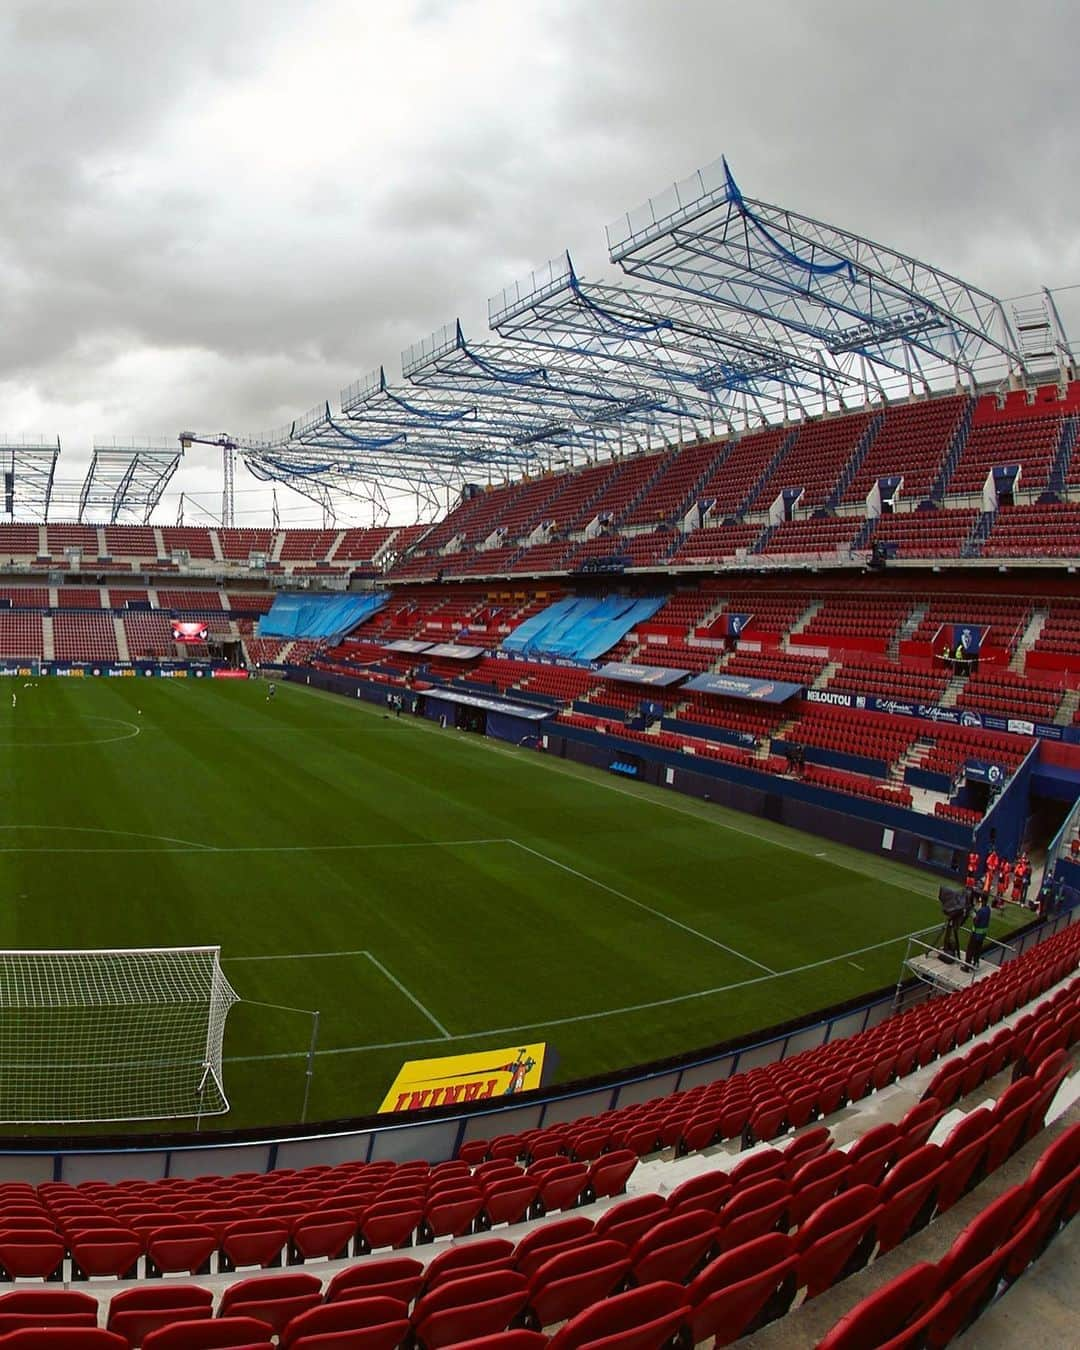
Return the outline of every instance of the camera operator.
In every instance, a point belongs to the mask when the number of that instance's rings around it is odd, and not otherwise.
[[[991,921],[991,910],[988,897],[983,895],[972,918],[972,929],[965,954],[965,962],[974,969],[978,968],[981,956]]]

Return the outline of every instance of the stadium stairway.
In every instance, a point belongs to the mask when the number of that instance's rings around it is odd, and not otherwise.
[[[997,516],[997,510],[981,511],[977,516],[967,538],[960,546],[960,556],[965,559],[981,557],[984,546],[992,530]]]
[[[126,662],[130,661],[130,652],[122,617],[113,615],[113,624],[118,657],[120,661]]]
[[[964,407],[940,468],[928,495],[930,500],[939,502],[943,500],[950,481],[962,455],[972,428],[976,404],[974,399],[968,399]]]
[[[816,615],[820,612],[824,605],[824,601],[819,599],[813,599],[791,625],[781,642],[781,646],[786,649],[790,646],[790,638],[800,635],[810,624]]]
[[[1029,616],[1026,628],[1017,643],[1008,667],[1013,672],[1019,674],[1024,670],[1027,654],[1037,643],[1049,616],[1049,610],[1044,607],[1035,607]]]
[[[1070,466],[1080,427],[1080,418],[1075,413],[1063,418],[1059,441],[1047,482],[1047,491],[1054,493],[1063,493],[1069,481]]]

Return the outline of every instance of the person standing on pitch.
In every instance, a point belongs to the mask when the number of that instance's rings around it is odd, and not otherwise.
[[[992,893],[1000,861],[996,848],[992,847],[986,859],[986,868],[982,890],[988,894]]]
[[[971,934],[965,954],[965,962],[974,969],[978,968],[983,948],[988,932],[991,920],[991,910],[988,900],[985,895],[973,917]]]
[[[272,701],[276,694],[276,686],[272,681],[268,686],[266,701]]]
[[[996,896],[995,907],[1003,909],[1005,907],[1011,879],[1012,869],[1011,861],[1006,857],[1002,857],[999,865],[996,886]]]

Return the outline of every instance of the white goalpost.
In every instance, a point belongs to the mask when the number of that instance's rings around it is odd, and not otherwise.
[[[229,1109],[222,1076],[222,1045],[226,1016],[238,997],[221,970],[219,947],[99,950],[0,950],[0,1124],[63,1124],[191,1117],[221,1114]]]

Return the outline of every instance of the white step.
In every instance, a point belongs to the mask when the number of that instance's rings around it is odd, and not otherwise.
[[[55,645],[53,627],[53,622],[50,615],[42,618],[43,646],[43,660],[55,660]]]
[[[954,676],[950,680],[943,695],[940,699],[940,707],[954,707],[967,682],[965,676]]]
[[[1027,654],[1038,640],[1041,634],[1049,616],[1048,610],[1044,608],[1036,608],[1033,612],[1010,660],[1009,669],[1016,673],[1023,673]]]
[[[130,660],[130,654],[123,622],[122,618],[118,616],[114,616],[113,621],[119,660],[126,662]]]
[[[824,605],[824,601],[816,600],[811,602],[800,616],[790,628],[782,645],[786,646],[786,642],[792,637],[803,632]]]

